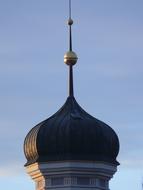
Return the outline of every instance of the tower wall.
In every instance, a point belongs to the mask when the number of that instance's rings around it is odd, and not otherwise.
[[[94,162],[53,162],[51,163],[36,163],[26,167],[27,171],[27,172],[32,178],[35,182],[36,186],[36,190],[51,190],[55,189],[60,190],[87,190],[91,189],[98,190],[109,190],[109,181],[113,176],[117,169],[116,165],[112,165],[108,163]]]

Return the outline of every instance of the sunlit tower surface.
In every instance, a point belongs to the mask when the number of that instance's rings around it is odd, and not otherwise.
[[[68,22],[69,30],[69,50],[64,57],[64,61],[68,67],[69,73],[69,94],[65,103],[56,113],[49,118],[41,122],[33,128],[30,131],[27,135],[24,142],[24,151],[27,161],[25,165],[27,172],[32,178],[35,181],[37,190],[50,190],[54,189],[77,190],[82,189],[87,190],[91,189],[100,190],[109,190],[109,181],[113,176],[116,171],[119,164],[116,159],[119,152],[119,140],[114,130],[106,124],[90,115],[85,111],[81,107],[77,102],[74,96],[73,75],[73,67],[77,62],[78,58],[72,47],[72,29],[73,21],[71,15],[71,1],[69,0],[69,18]]]

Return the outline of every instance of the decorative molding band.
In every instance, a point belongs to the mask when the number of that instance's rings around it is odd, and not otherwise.
[[[39,190],[43,189],[44,187],[48,189],[50,188],[54,188],[69,187],[83,187],[96,188],[103,189],[107,190],[108,188],[108,181],[106,179],[102,179],[90,177],[72,176],[74,177],[66,176],[64,177],[53,177],[49,178],[41,179],[36,182],[36,189]]]
[[[112,175],[116,172],[117,168],[116,166],[105,163],[95,163],[71,162],[61,162],[57,163],[41,163],[37,164],[37,163],[27,167],[27,171],[32,178],[36,183],[36,190],[50,190],[54,189],[61,190],[63,189],[68,190],[72,189],[76,190],[81,189],[87,190],[91,189],[98,190],[109,190],[109,180],[114,176]]]

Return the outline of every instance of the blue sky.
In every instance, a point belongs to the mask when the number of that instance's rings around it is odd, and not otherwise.
[[[142,125],[143,121],[142,117],[143,113],[143,52],[143,0],[101,0],[77,1],[73,0],[73,17],[74,21],[73,32],[73,41],[74,51],[78,53],[79,60],[74,69],[75,96],[80,105],[96,118],[100,119],[110,125],[117,133],[119,137],[121,146],[118,159],[121,164],[110,185],[111,190],[118,190],[125,189],[136,190],[141,189],[141,182],[143,179],[143,143],[142,139],[143,129]],[[25,189],[29,190],[34,189],[33,182],[25,172],[23,165],[26,161],[23,152],[23,141],[28,131],[36,124],[53,114],[64,102],[67,96],[67,67],[63,62],[63,56],[68,47],[68,36],[66,23],[68,12],[68,8],[67,0],[44,0],[40,1],[36,0],[0,0],[0,106],[0,148],[1,152],[0,165],[0,180],[1,188],[6,190]]]

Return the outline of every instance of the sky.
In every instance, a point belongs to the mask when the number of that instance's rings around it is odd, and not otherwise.
[[[78,62],[74,68],[74,84],[75,96],[78,102],[87,112],[111,126],[119,136],[120,142],[120,152],[118,158],[120,165],[117,172],[110,183],[110,190],[117,190],[125,189],[136,190],[141,190],[141,184],[143,180],[143,142],[142,138],[143,134],[143,87],[142,83],[143,79],[143,0],[84,0],[73,0],[73,17],[74,21],[73,32],[73,49],[77,53],[79,58]],[[58,1],[56,0],[0,0],[0,148],[1,152],[0,161],[0,179],[1,189],[10,190],[20,189],[23,190],[30,190],[35,189],[34,184],[26,172],[24,166],[26,160],[23,151],[23,142],[26,135],[33,126],[52,115],[62,106],[66,99],[68,86],[68,68],[63,62],[63,57],[68,48],[68,30],[66,25],[66,21],[68,17],[68,0],[62,0]]]

